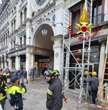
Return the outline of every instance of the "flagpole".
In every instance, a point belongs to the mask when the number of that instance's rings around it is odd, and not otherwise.
[[[85,54],[84,56],[85,52],[85,41],[86,33],[84,31],[83,35],[84,39],[83,38],[82,51],[82,66],[81,79],[80,91],[81,89],[79,97],[79,103],[81,103],[82,99],[83,87],[83,83],[84,71],[84,58]]]
[[[92,31],[90,27],[90,31],[89,35],[90,33],[89,40],[88,53],[88,69],[89,71],[90,59],[90,55],[91,47],[90,49],[91,43],[91,31]],[[93,4],[93,0],[89,1],[91,2],[90,5],[90,26],[92,23],[92,10]]]

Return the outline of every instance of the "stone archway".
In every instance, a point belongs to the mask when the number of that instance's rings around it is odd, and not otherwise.
[[[41,73],[43,69],[46,68],[52,68],[53,66],[53,58],[54,60],[53,55],[54,57],[53,52],[53,39],[52,41],[54,34],[51,26],[47,24],[42,24],[37,30],[35,33],[33,41],[33,43],[35,47],[33,49],[34,59],[34,63],[39,70],[39,73],[41,70]]]

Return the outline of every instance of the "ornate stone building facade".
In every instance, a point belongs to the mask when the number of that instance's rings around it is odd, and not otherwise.
[[[63,31],[62,33],[63,25],[63,20],[64,2],[59,0],[41,0],[43,1],[35,0],[4,0],[2,4],[0,6],[0,64],[1,68],[7,68],[7,66],[10,70],[14,69],[19,70],[22,66],[24,69],[25,67],[28,72],[31,68],[36,67],[41,70],[46,67],[52,68],[53,66],[58,69],[62,68],[61,63],[62,65],[62,60],[59,60],[63,58],[62,53],[63,55],[62,48],[62,37]]]
[[[68,52],[65,56],[63,51],[65,51],[63,36],[67,36],[66,37],[67,44],[70,44],[69,51],[72,51],[75,50],[74,56],[75,56],[79,63],[81,63],[81,54],[82,42],[78,39],[73,38],[72,37],[69,43],[68,40],[68,28],[71,24],[73,32],[71,37],[74,35],[75,38],[75,34],[76,30],[75,28],[75,24],[79,22],[79,19],[82,8],[84,1],[82,0],[3,0],[2,6],[1,4],[0,7],[0,64],[1,68],[6,68],[19,70],[21,67],[26,68],[27,71],[34,67],[38,68],[38,70],[41,70],[46,67],[52,68],[53,67],[59,69],[62,73],[63,71],[64,61],[70,68],[72,65],[77,66],[71,55],[70,56]],[[92,17],[91,22],[93,23],[94,27],[94,31],[96,31],[95,37],[91,41],[90,70],[92,72],[94,68],[98,73],[98,74],[100,81],[106,77],[108,80],[108,75],[104,76],[105,71],[107,72],[106,67],[105,69],[106,60],[105,62],[106,55],[105,53],[107,48],[106,43],[107,38],[108,34],[108,7],[107,9],[108,4],[108,0],[94,0],[93,4],[92,13]],[[90,2],[91,1],[87,0],[88,8],[90,6]],[[72,76],[70,74],[69,76],[71,80],[72,80]],[[96,32],[97,26],[99,31],[97,31]],[[68,56],[66,59],[63,57]],[[85,59],[85,64],[87,64],[86,60]],[[90,8],[89,9],[89,13],[90,12]]]

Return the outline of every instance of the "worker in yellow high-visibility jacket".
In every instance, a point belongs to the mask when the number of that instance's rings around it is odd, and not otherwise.
[[[23,101],[22,96],[25,92],[26,90],[24,84],[22,84],[20,85],[18,77],[14,76],[15,77],[12,77],[10,81],[11,81],[12,84],[10,84],[12,85],[6,88],[6,92],[10,95],[10,102],[11,106],[13,106],[15,110],[23,110]]]
[[[47,93],[47,97],[46,106],[48,110],[61,110],[62,108],[63,102],[63,98],[65,102],[67,102],[67,98],[65,97],[63,92],[62,89],[62,83],[60,79],[59,78],[60,73],[59,72],[58,70],[54,70],[52,71],[48,71],[50,72],[46,75],[46,79],[49,84],[48,90]]]

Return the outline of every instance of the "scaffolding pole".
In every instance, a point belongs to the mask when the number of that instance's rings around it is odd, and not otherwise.
[[[74,84],[76,87],[76,83],[79,83],[80,87],[79,96],[79,102],[83,101],[82,100],[82,95],[84,91],[83,88],[84,90],[83,86],[84,72],[84,68],[85,64],[84,66],[85,61],[84,63],[85,57],[85,47],[86,41],[85,36],[86,38],[86,32],[83,32],[83,36],[84,38],[82,44],[82,63],[80,64],[76,58],[73,51],[70,50],[71,44],[71,38],[72,40],[70,33],[69,34],[68,39],[66,36],[66,39],[64,33],[63,36],[63,62],[65,62],[65,64],[62,65],[64,65],[63,70],[64,77],[63,80],[64,89],[66,89],[66,85],[68,87],[69,84],[67,84],[69,72],[72,74],[73,74],[74,78],[69,82],[72,86],[72,82],[75,81]],[[88,40],[90,40],[86,43],[88,43],[87,52],[88,52],[87,55],[88,59],[87,61],[88,65],[87,66],[89,71],[90,59],[90,54],[91,38],[91,29],[90,31],[90,36]],[[70,56],[72,56],[76,63],[77,65],[78,63],[78,67],[70,67],[69,64],[70,61],[68,59],[68,64],[67,62],[66,64],[66,60],[68,56],[70,60]],[[76,72],[77,71],[78,73],[81,69],[81,76],[82,80],[79,81],[81,82],[78,82],[79,73],[78,75]],[[69,11],[69,26],[71,26],[71,16]],[[90,19],[90,23],[92,23],[92,18]],[[73,39],[77,39],[78,37],[77,35],[76,38],[74,37]],[[91,1],[91,7],[92,7],[92,0]],[[92,16],[92,14],[93,13],[89,13],[91,14],[90,16]],[[63,28],[66,29],[67,29],[67,27]],[[64,55],[64,54],[68,54],[69,55]],[[91,8],[91,12],[92,12],[92,8]],[[66,57],[64,60],[64,56]],[[75,72],[72,71],[74,70]]]

